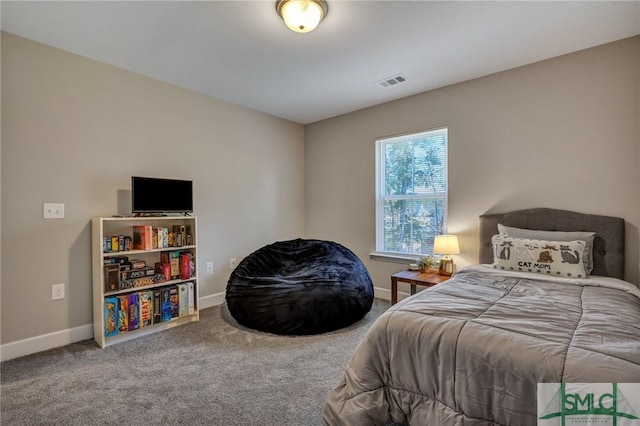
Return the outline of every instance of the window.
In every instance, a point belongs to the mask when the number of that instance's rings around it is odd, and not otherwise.
[[[432,254],[435,235],[445,234],[447,217],[447,128],[395,137],[376,140],[376,249],[378,253],[394,255],[405,255],[420,256]]]

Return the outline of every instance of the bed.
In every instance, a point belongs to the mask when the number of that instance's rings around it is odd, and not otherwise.
[[[485,425],[524,426],[537,424],[537,383],[640,382],[640,288],[624,281],[624,219],[551,209],[530,209],[480,217],[480,264],[462,269],[448,281],[420,292],[393,306],[376,320],[357,348],[338,385],[328,396],[323,411],[323,420],[330,425],[382,425],[395,423],[417,425]],[[532,242],[546,242],[538,251],[537,259],[526,259],[527,253],[518,251],[520,243],[531,247]],[[570,268],[561,272],[544,270],[546,257],[555,259],[554,268]],[[534,239],[532,235],[558,236],[561,244],[546,244],[552,240]],[[498,232],[498,224],[513,232],[523,231],[525,238]],[[567,241],[575,236],[566,232],[583,232],[592,239]],[[590,275],[581,278],[574,267]],[[512,262],[519,255],[522,268]],[[499,246],[509,238],[514,245]]]

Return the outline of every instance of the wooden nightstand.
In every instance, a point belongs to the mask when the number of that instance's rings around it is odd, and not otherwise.
[[[420,285],[430,287],[446,281],[452,277],[448,275],[441,275],[437,272],[427,272],[423,273],[419,271],[406,270],[393,274],[391,277],[391,298],[392,296],[391,305],[395,304],[398,300],[397,287],[397,282],[405,282],[411,284],[411,293],[412,295],[416,293],[416,285]]]

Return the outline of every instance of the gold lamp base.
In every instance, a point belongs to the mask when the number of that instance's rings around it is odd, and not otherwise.
[[[439,273],[441,275],[452,275],[453,271],[454,264],[453,263],[453,259],[447,256],[448,257],[444,257],[440,260]]]

